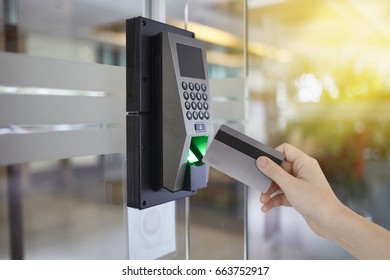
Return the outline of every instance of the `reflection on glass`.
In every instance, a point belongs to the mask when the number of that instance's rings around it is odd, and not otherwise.
[[[11,22],[6,21],[2,22],[0,45],[1,51],[7,51],[23,53],[30,55],[85,62],[93,62],[125,66],[125,19],[143,15],[143,1],[129,4],[125,1],[118,1],[114,3],[104,2],[99,3],[92,1],[59,1],[51,0],[33,3],[29,1],[8,1],[18,4],[18,20]],[[4,9],[4,15],[7,19],[15,13]]]
[[[389,179],[386,173],[389,162],[389,119],[387,107],[390,100],[390,85],[388,77],[390,73],[388,31],[390,22],[382,11],[388,9],[390,5],[388,1],[313,1],[299,0],[270,3],[266,5],[249,8],[250,40],[258,40],[287,50],[289,54],[289,61],[263,58],[261,62],[250,57],[250,88],[253,106],[260,103],[265,109],[262,126],[266,128],[267,141],[272,147],[284,142],[290,142],[318,159],[329,181],[340,199],[355,211],[385,227],[390,228],[390,218],[382,213],[388,213],[389,205],[383,198],[390,198]],[[294,213],[283,209],[278,217],[271,218],[279,223],[277,254],[265,253],[264,258],[351,258],[338,248],[332,246],[311,235],[306,234],[307,227],[304,223],[299,226],[300,234],[294,225],[287,225],[286,220],[295,218]]]
[[[21,165],[22,210],[24,241],[24,255],[26,259],[126,259],[126,246],[123,210],[123,168],[124,156],[120,154],[96,156],[65,159],[57,161],[49,161],[35,162]],[[6,194],[7,182],[13,179],[5,172],[5,167],[0,167],[0,197],[1,201],[0,222],[0,239],[3,244],[8,244],[9,223],[6,206],[8,203]],[[8,246],[1,246],[0,255],[1,259],[10,259]]]

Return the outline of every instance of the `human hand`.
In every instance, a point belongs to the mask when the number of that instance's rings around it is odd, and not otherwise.
[[[275,207],[282,206],[293,206],[304,218],[312,230],[317,234],[338,244],[349,252],[358,259],[390,259],[390,231],[372,222],[357,214],[348,208],[339,201],[333,192],[322,171],[317,161],[290,144],[284,144],[275,149],[285,154],[285,159],[280,166],[275,163],[271,160],[265,157],[259,157],[256,161],[257,167],[267,176],[274,180],[267,191],[261,195],[260,199],[263,204],[262,211],[266,212]],[[370,240],[373,242],[366,242]]]
[[[275,163],[271,160],[265,157],[260,157],[256,160],[256,164],[260,171],[273,180],[272,184],[266,192],[261,194],[260,201],[264,204],[261,211],[266,212],[278,206],[292,206],[303,216],[308,224],[317,234],[322,235],[323,229],[334,215],[344,207],[334,194],[317,161],[290,144],[283,144],[275,149],[285,154],[285,159],[280,166]]]

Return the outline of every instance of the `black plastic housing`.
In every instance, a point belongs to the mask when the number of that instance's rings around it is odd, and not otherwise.
[[[192,195],[194,191],[188,188],[179,191],[171,192],[162,186],[162,130],[161,125],[162,119],[161,66],[161,55],[159,55],[160,37],[160,32],[170,32],[193,38],[195,34],[179,28],[141,17],[126,20],[126,54],[127,58],[126,79],[126,95],[127,151],[127,206],[142,209],[179,199]]]

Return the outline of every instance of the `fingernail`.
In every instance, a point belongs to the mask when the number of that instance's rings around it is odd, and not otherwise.
[[[259,157],[257,160],[257,165],[262,168],[264,168],[267,164],[267,159],[264,157]]]

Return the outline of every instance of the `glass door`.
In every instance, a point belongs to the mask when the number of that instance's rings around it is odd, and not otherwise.
[[[124,174],[123,169],[125,162],[125,49],[124,20],[129,17],[142,15],[144,10],[143,1],[132,2],[124,1],[43,1],[5,0],[0,2],[0,10],[3,15],[0,30],[0,151],[0,259],[124,259],[128,256],[124,204]]]

